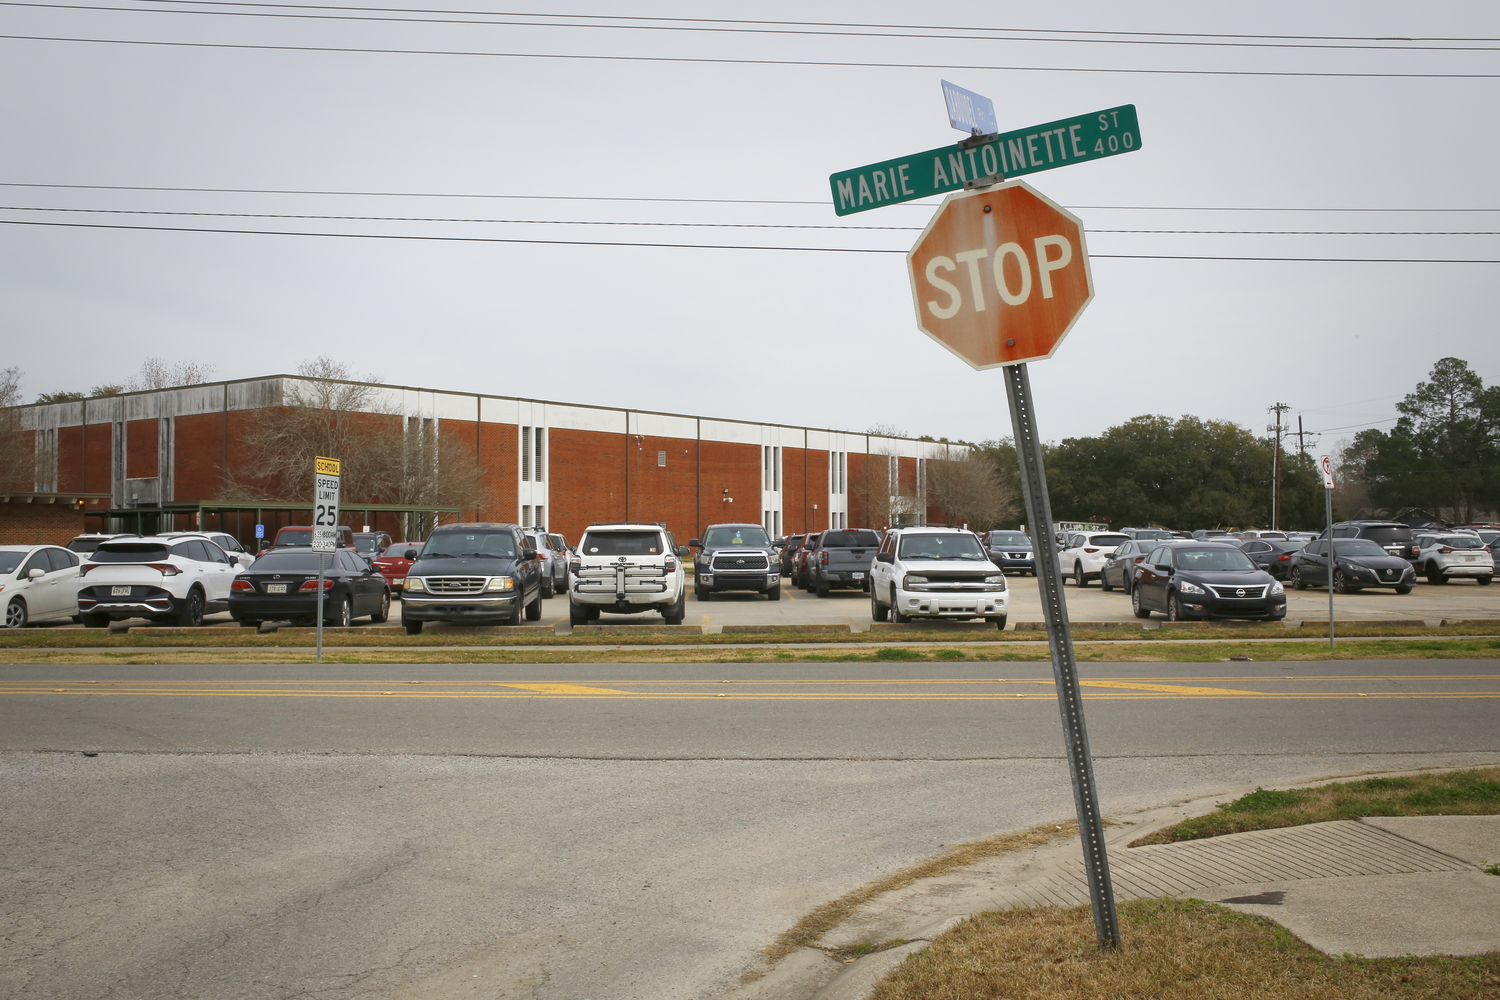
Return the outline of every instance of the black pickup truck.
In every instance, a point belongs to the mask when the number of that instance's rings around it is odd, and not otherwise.
[[[874,529],[845,528],[825,530],[807,554],[807,590],[825,598],[833,587],[846,587],[868,591],[870,566],[876,551],[881,543],[881,534]]]

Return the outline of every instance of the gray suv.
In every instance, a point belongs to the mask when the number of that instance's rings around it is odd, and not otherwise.
[[[714,592],[737,591],[763,592],[772,602],[780,599],[780,559],[765,529],[758,523],[712,525],[706,529],[702,539],[692,539],[689,544],[698,551],[694,561],[694,595],[697,600],[707,601]]]

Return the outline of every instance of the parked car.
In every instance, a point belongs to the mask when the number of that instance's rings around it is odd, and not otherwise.
[[[1141,567],[1131,596],[1135,617],[1148,619],[1153,611],[1164,612],[1170,621],[1219,618],[1282,619],[1286,613],[1286,598],[1283,585],[1258,567],[1237,547],[1224,543],[1197,540],[1163,542],[1150,553]]]
[[[1286,532],[1278,530],[1258,529],[1250,529],[1233,533],[1235,538],[1244,539],[1252,539],[1259,538],[1263,539],[1286,540],[1287,536]]]
[[[79,568],[77,602],[83,625],[96,628],[107,627],[110,620],[139,617],[189,627],[201,626],[205,614],[226,610],[233,579],[240,570],[237,557],[231,557],[212,542],[199,537],[177,538],[151,536],[120,539],[102,543]]]
[[[278,529],[272,548],[300,547],[311,548],[313,526],[287,526]],[[354,547],[352,528],[341,524],[338,528],[340,538],[339,547]]]
[[[1161,544],[1162,539],[1148,538],[1134,538],[1118,546],[1104,563],[1100,571],[1101,589],[1107,592],[1119,586],[1128,597],[1133,588],[1135,576],[1140,565],[1151,551]]]
[[[1500,528],[1482,526],[1474,529],[1485,544],[1490,548],[1495,569],[1500,572]]]
[[[1099,577],[1105,563],[1118,547],[1133,540],[1124,534],[1113,532],[1071,532],[1067,536],[1064,548],[1058,553],[1059,565],[1064,575],[1070,575],[1077,586],[1084,587],[1091,580]]]
[[[1279,540],[1260,538],[1252,538],[1241,541],[1239,547],[1258,567],[1266,571],[1279,580],[1288,579],[1292,557],[1309,543],[1304,540]]]
[[[1418,550],[1416,563],[1431,584],[1444,584],[1455,578],[1472,578],[1480,585],[1489,585],[1494,575],[1494,555],[1478,534],[1460,533],[1426,534],[1413,541]]]
[[[794,573],[795,557],[805,535],[799,534],[792,534],[785,537],[778,554],[778,559],[782,577],[795,580]]]
[[[1197,529],[1191,532],[1191,537],[1196,540],[1221,539],[1226,538],[1229,534],[1226,530],[1220,529]]]
[[[842,528],[823,531],[807,558],[807,589],[821,598],[826,598],[832,588],[853,588],[868,591],[870,562],[881,543],[881,533],[869,528]]]
[[[737,591],[752,591],[766,594],[768,600],[779,601],[781,580],[779,559],[764,528],[757,524],[744,523],[712,525],[705,529],[702,539],[691,539],[689,546],[698,550],[694,558],[694,597],[700,601],[708,601],[714,592]]]
[[[1022,531],[996,530],[987,533],[984,540],[991,561],[1002,570],[1035,575],[1035,561],[1033,544],[1029,536]]]
[[[523,534],[528,542],[536,551],[541,566],[542,598],[550,598],[559,592],[566,592],[568,585],[567,580],[569,552],[560,543],[560,536],[553,535],[540,528],[524,528]]]
[[[792,576],[794,585],[803,590],[809,589],[807,571],[809,555],[815,548],[818,541],[821,536],[821,532],[815,532],[804,535],[793,557],[792,564]]]
[[[393,544],[393,540],[387,531],[372,531],[368,532],[351,532],[352,543],[360,555],[368,563],[372,565],[374,560]]]
[[[52,545],[2,545],[0,549],[0,598],[5,604],[5,628],[21,628],[36,622],[77,618],[77,585],[80,556],[68,549]]]
[[[87,533],[76,536],[67,544],[66,548],[74,553],[83,554],[91,553],[101,544],[112,539],[126,537],[142,537],[138,534],[132,533],[113,534]]]
[[[240,568],[247,568],[255,562],[256,556],[246,551],[235,537],[224,532],[212,531],[174,531],[159,533],[158,537],[174,538],[197,537],[211,541],[227,554],[236,556]]]
[[[380,556],[373,560],[373,566],[383,577],[392,591],[399,592],[403,589],[405,577],[410,566],[421,550],[422,542],[396,542],[388,546]]]
[[[400,617],[407,635],[419,634],[426,622],[517,625],[523,617],[532,622],[541,619],[541,564],[516,524],[483,522],[441,525],[434,529],[406,575]]]
[[[992,563],[990,555],[976,534],[966,529],[936,526],[890,528],[869,565],[872,621],[901,623],[911,619],[982,619],[1004,630],[1007,620],[1007,587],[1004,572]]]
[[[1369,587],[1391,587],[1399,594],[1410,593],[1417,574],[1412,564],[1402,556],[1394,555],[1370,538],[1333,539],[1332,589],[1337,593],[1350,593]],[[1311,542],[1293,555],[1289,565],[1289,577],[1295,590],[1302,590],[1309,586],[1330,586],[1329,539],[1319,539]]]
[[[1319,537],[1319,533],[1307,531],[1290,531],[1286,533],[1288,541],[1302,541],[1304,542],[1311,541]]]
[[[663,525],[640,522],[590,524],[584,531],[569,567],[570,622],[579,626],[598,619],[603,610],[622,615],[654,610],[660,613],[667,624],[681,624],[685,616],[686,577],[683,562],[691,554],[687,546],[677,546],[670,532]]]
[[[301,547],[267,552],[252,568],[239,574],[232,582],[228,605],[229,614],[242,626],[253,627],[265,621],[289,621],[295,624],[315,624],[317,613],[319,555]],[[324,625],[349,628],[354,618],[368,616],[373,624],[383,623],[389,618],[390,589],[384,577],[356,551],[340,548],[323,561]]]
[[[1400,522],[1373,520],[1356,520],[1335,523],[1331,529],[1333,538],[1365,538],[1373,541],[1390,554],[1416,560],[1419,554],[1410,527]],[[1329,537],[1326,529],[1318,538]]]
[[[1133,539],[1142,540],[1164,540],[1176,537],[1173,532],[1165,529],[1149,528],[1123,528],[1118,532]]]

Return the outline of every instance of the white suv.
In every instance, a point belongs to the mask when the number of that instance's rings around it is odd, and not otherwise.
[[[1414,541],[1420,551],[1414,560],[1420,572],[1424,572],[1430,583],[1442,584],[1456,577],[1474,578],[1479,585],[1489,585],[1494,574],[1494,562],[1492,553],[1478,534],[1469,532],[1456,532],[1440,534],[1422,534]]]
[[[1100,578],[1103,567],[1118,547],[1133,540],[1125,534],[1112,532],[1069,532],[1058,558],[1062,574],[1073,578],[1075,584],[1080,587],[1086,586],[1091,579]]]
[[[979,538],[969,530],[944,526],[912,526],[889,529],[870,566],[872,620],[901,623],[916,618],[951,619],[984,619],[1002,629],[1006,627],[1008,593],[1003,571],[994,565]]]
[[[685,614],[685,575],[682,561],[690,554],[686,546],[676,546],[670,532],[657,523],[594,523],[586,529],[569,564],[569,604],[571,625],[581,625],[597,620],[602,610],[618,614],[631,614],[655,609],[661,613],[667,624],[682,624]]]
[[[180,626],[201,626],[204,614],[227,610],[231,585],[240,568],[237,558],[226,555],[216,544],[201,537],[153,537],[135,537],[102,543],[79,569],[78,610],[87,627],[107,627],[111,619],[143,617]]]

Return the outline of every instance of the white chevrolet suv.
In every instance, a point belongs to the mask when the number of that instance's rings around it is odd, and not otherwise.
[[[144,618],[184,626],[201,626],[204,614],[227,610],[231,585],[240,568],[237,557],[231,557],[206,537],[125,537],[100,544],[78,569],[78,610],[85,626],[103,628],[114,618]]]
[[[1115,532],[1069,532],[1057,557],[1063,576],[1071,576],[1078,587],[1086,586],[1091,579],[1101,578],[1103,567],[1118,547],[1132,540],[1130,536]]]
[[[668,530],[660,524],[627,522],[591,524],[585,531],[569,564],[569,604],[571,625],[582,625],[597,620],[602,611],[625,615],[652,610],[659,611],[667,624],[682,624],[685,614],[685,575],[682,561],[690,555],[687,546],[677,546]]]
[[[1007,620],[1007,587],[1004,572],[993,564],[978,536],[966,529],[943,526],[910,526],[890,529],[870,565],[872,620],[901,623],[916,618],[951,619],[982,619],[1004,630]]]

